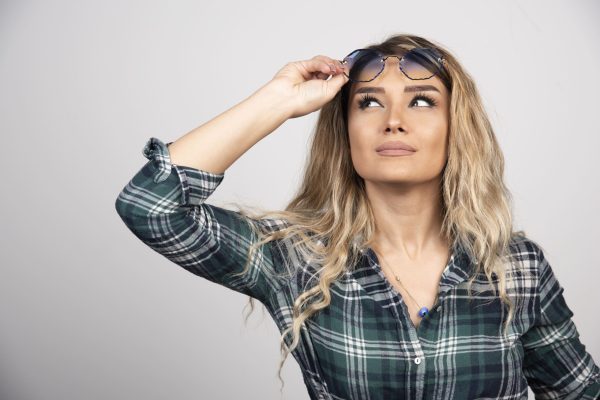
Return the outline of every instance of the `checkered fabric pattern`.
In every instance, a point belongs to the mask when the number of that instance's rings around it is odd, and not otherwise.
[[[600,399],[600,370],[580,340],[561,286],[541,248],[524,236],[511,243],[512,252],[523,262],[521,268],[510,266],[507,272],[509,295],[522,296],[506,338],[502,334],[503,323],[507,316],[507,310],[490,288],[485,275],[477,276],[473,286],[475,297],[468,299],[466,281],[475,270],[462,248],[455,246],[440,281],[438,301],[416,328],[410,319],[403,298],[387,280],[372,249],[363,249],[359,264],[350,267],[331,287],[332,303],[306,321],[299,346],[291,353],[299,364],[311,399],[418,399],[527,399],[529,385],[539,399]],[[287,239],[277,240],[262,247],[252,260],[249,274],[233,278],[230,273],[241,272],[248,247],[256,239],[242,214],[206,203],[207,199],[224,179],[223,175],[171,163],[167,144],[152,136],[144,146],[143,154],[149,160],[120,192],[115,203],[117,212],[125,224],[142,242],[174,263],[196,275],[261,301],[281,331],[291,326],[293,299],[317,282],[317,266],[302,257]],[[286,225],[284,220],[264,219],[257,222],[263,231],[274,231]]]

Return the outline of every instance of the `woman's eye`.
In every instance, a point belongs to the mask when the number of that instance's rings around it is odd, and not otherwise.
[[[368,95],[362,96],[359,102],[359,108],[363,109],[366,108],[371,108],[367,106],[372,102],[379,104],[379,101],[375,98],[371,96]]]
[[[412,104],[415,104],[420,101],[421,103],[422,101],[423,106],[426,107],[430,106],[430,104],[425,100],[420,98],[416,98],[418,99],[413,100]]]
[[[432,98],[428,96],[423,94],[419,94],[412,100],[411,104],[414,104],[419,101],[423,102],[425,108],[426,107],[432,107],[437,105],[437,102]],[[423,106],[419,106],[417,107],[421,107]]]

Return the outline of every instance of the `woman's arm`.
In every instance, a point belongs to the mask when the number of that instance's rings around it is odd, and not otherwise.
[[[205,202],[223,180],[225,169],[262,137],[267,135],[284,121],[288,113],[280,100],[266,88],[262,88],[243,102],[189,133],[176,142],[164,143],[156,138],[150,138],[143,149],[143,154],[149,161],[136,173],[119,194],[115,203],[117,212],[129,230],[145,244],[174,263],[197,275],[216,283],[265,302],[271,294],[278,289],[274,263],[269,244],[258,249],[250,264],[250,272],[243,277],[231,277],[233,273],[241,272],[246,260],[246,252],[255,239],[245,218],[240,213],[212,205]],[[266,220],[258,221],[260,228],[267,231],[277,229],[282,221]],[[172,156],[177,156],[180,164],[173,161]],[[176,143],[178,151],[174,151]]]
[[[196,128],[173,143],[169,148],[172,162],[178,165],[183,165],[216,173],[222,173],[245,152],[261,139],[273,131],[289,118],[296,118],[318,110],[335,96],[348,80],[343,73],[340,62],[329,57],[318,55],[311,59],[287,63],[274,78],[245,100],[206,123]]]
[[[259,141],[271,133],[291,116],[293,110],[283,97],[274,90],[267,84],[241,102],[173,142],[169,147],[171,162],[177,165],[186,166],[220,175],[241,156]]]
[[[596,399],[600,398],[600,369],[596,364],[579,339],[579,334],[572,319],[573,313],[567,305],[563,293],[564,289],[555,276],[551,267],[540,248],[536,246],[538,254],[537,259],[539,268],[538,293],[539,302],[536,302],[536,322],[521,338],[524,349],[524,374],[537,399]]]
[[[130,231],[150,248],[186,270],[220,285],[255,298],[265,304],[271,294],[279,290],[279,281],[275,273],[276,266],[269,243],[258,249],[251,259],[249,274],[239,277],[232,277],[234,273],[241,272],[246,261],[248,248],[256,240],[245,217],[238,212],[211,205],[205,202],[223,180],[224,175],[188,167],[171,164],[167,145],[155,137],[149,139],[142,152],[149,160],[119,193],[115,203],[116,211]],[[265,219],[257,222],[261,230],[277,230],[283,221]]]
[[[270,242],[259,248],[251,260],[249,272],[241,278],[231,275],[244,270],[249,246],[257,240],[247,218],[237,212],[207,204],[206,200],[224,179],[224,171],[253,145],[273,131],[287,119],[301,116],[316,110],[333,98],[347,79],[339,70],[337,76],[325,81],[322,71],[330,71],[328,64],[332,60],[324,56],[315,56],[312,60],[287,63],[273,79],[243,101],[175,141],[165,144],[157,138],[150,138],[143,150],[143,155],[149,160],[121,191],[115,202],[117,212],[128,228],[147,245],[173,262],[193,273],[219,284],[258,299],[264,303],[280,287]],[[273,231],[285,225],[285,221],[264,219],[257,222],[260,230]],[[280,263],[279,268],[286,268],[285,263]]]

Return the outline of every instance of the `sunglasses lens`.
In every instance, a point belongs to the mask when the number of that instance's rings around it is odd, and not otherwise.
[[[410,51],[405,55],[400,64],[400,67],[409,78],[414,79],[425,79],[430,78],[438,72],[440,68],[440,64],[439,59],[442,55],[435,49],[423,48],[417,48]]]
[[[436,49],[428,48],[414,48],[406,53],[402,59],[400,66],[403,72],[411,79],[417,80],[430,78],[438,72],[440,68],[440,64],[439,59],[442,55]],[[384,64],[381,62],[382,54],[376,51],[368,49],[356,50],[345,57],[345,73],[352,80],[356,82],[365,82],[373,80],[382,70]]]
[[[417,80],[420,79],[428,79],[437,73],[440,67],[440,64],[438,60],[442,55],[434,49],[426,48],[415,48],[408,52],[404,57],[400,65],[403,71],[409,78]]]
[[[363,50],[357,50],[349,54],[344,60],[346,62],[344,70],[351,80],[355,81],[366,82],[375,78],[382,69],[383,65],[381,61],[381,54],[375,51],[361,49]]]

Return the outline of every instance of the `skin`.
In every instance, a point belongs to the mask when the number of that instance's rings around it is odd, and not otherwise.
[[[449,115],[449,93],[439,78],[435,76],[425,80],[411,80],[400,71],[398,58],[389,57],[384,70],[374,81],[355,83],[350,94],[348,113],[348,127],[352,161],[357,172],[365,181],[366,192],[374,212],[376,227],[374,250],[388,280],[402,296],[408,308],[413,323],[417,328],[421,319],[416,312],[424,305],[431,309],[434,304],[442,272],[448,261],[450,246],[440,235],[442,220],[442,197],[439,189],[443,170],[447,160]],[[385,141],[400,140],[417,149],[412,155],[391,157],[378,154],[374,149]],[[368,93],[377,100],[370,100],[362,110],[358,105],[363,94],[355,94],[358,87],[384,87],[386,93]],[[439,91],[404,92],[405,88],[414,85],[434,85]],[[419,92],[433,98],[438,105],[433,105],[425,99],[414,99]],[[394,275],[399,277],[403,286],[396,281]],[[403,287],[409,288],[409,295]]]

